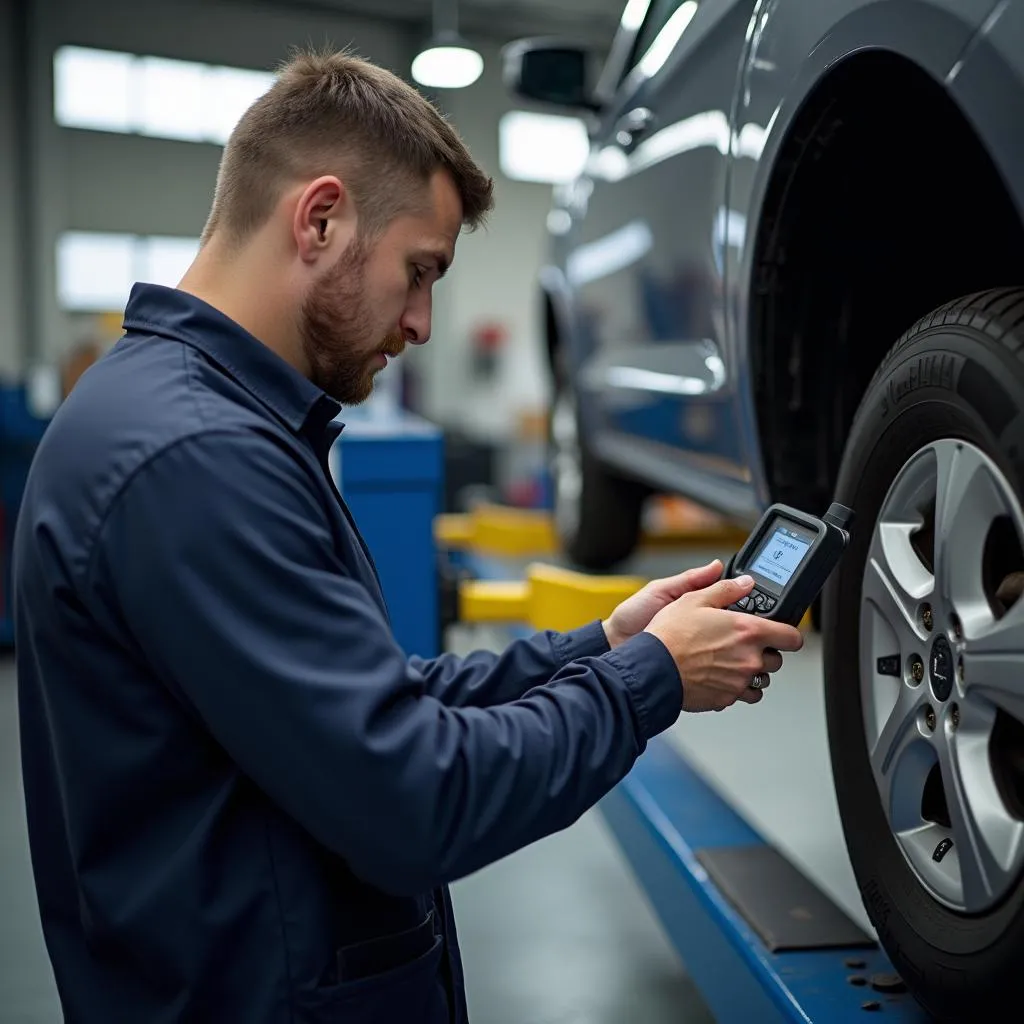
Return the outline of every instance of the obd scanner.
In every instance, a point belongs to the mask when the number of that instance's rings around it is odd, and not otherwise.
[[[797,626],[816,598],[847,547],[854,512],[839,503],[832,503],[824,516],[819,518],[783,504],[774,504],[765,513],[743,546],[730,560],[724,575],[731,579],[744,574],[752,576],[756,585],[750,594],[731,606],[730,610],[741,611]]]

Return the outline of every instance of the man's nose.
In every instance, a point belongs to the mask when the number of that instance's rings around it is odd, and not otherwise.
[[[424,344],[429,340],[431,331],[431,308],[429,303],[424,303],[407,309],[400,322],[402,332],[407,341],[412,344]]]

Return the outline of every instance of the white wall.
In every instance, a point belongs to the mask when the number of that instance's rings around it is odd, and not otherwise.
[[[22,294],[16,212],[16,163],[18,144],[16,133],[14,66],[14,6],[20,0],[0,0],[0,376],[16,375],[20,367]]]
[[[502,85],[499,47],[475,40],[485,59],[485,72],[473,86],[463,90],[438,92],[434,98],[450,117],[477,161],[495,178],[496,205],[485,228],[461,237],[451,275],[438,288],[433,337],[436,342],[427,374],[429,405],[436,418],[462,426],[472,434],[501,439],[514,428],[517,412],[534,409],[547,400],[547,376],[542,357],[542,336],[537,277],[544,250],[544,231],[551,200],[551,186],[504,179],[499,170],[498,120],[503,113],[517,106]],[[469,370],[470,335],[476,323],[495,320],[506,325],[509,335],[494,386],[482,387],[472,383]]]

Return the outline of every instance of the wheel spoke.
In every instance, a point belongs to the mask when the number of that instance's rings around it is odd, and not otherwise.
[[[983,586],[982,567],[984,547],[992,522],[1007,510],[1007,501],[988,461],[981,451],[972,446],[950,441],[935,446],[937,480],[935,506],[935,575],[938,589],[965,621],[986,604]]]
[[[921,687],[912,688],[901,684],[894,706],[885,720],[874,742],[869,745],[869,757],[882,800],[882,805],[887,817],[897,829],[905,827],[908,808],[897,806],[896,779],[903,760],[908,751],[924,739],[918,724],[918,712],[924,702],[924,695]],[[918,801],[916,820],[920,818]]]
[[[1024,724],[1024,600],[1017,603],[1001,620],[995,620],[989,614],[988,622],[979,635],[968,636],[963,655],[963,693],[968,702],[982,700],[999,707]]]
[[[931,578],[913,552],[910,542],[911,526],[887,524],[882,533],[882,540],[873,544],[865,570],[862,597],[873,605],[894,630],[903,645],[924,638],[917,620],[917,607],[922,598],[927,596],[931,589]]]
[[[962,714],[959,729],[941,738],[937,745],[945,795],[960,871],[964,908],[970,912],[985,907],[1004,890],[1019,865],[1023,825],[1008,814],[1002,802],[991,771],[988,751],[994,712],[974,708]]]

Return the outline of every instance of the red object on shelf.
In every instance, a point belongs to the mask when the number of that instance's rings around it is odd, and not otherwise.
[[[473,331],[472,338],[474,346],[478,351],[492,353],[501,347],[508,337],[508,332],[504,325],[494,322],[479,324]]]

